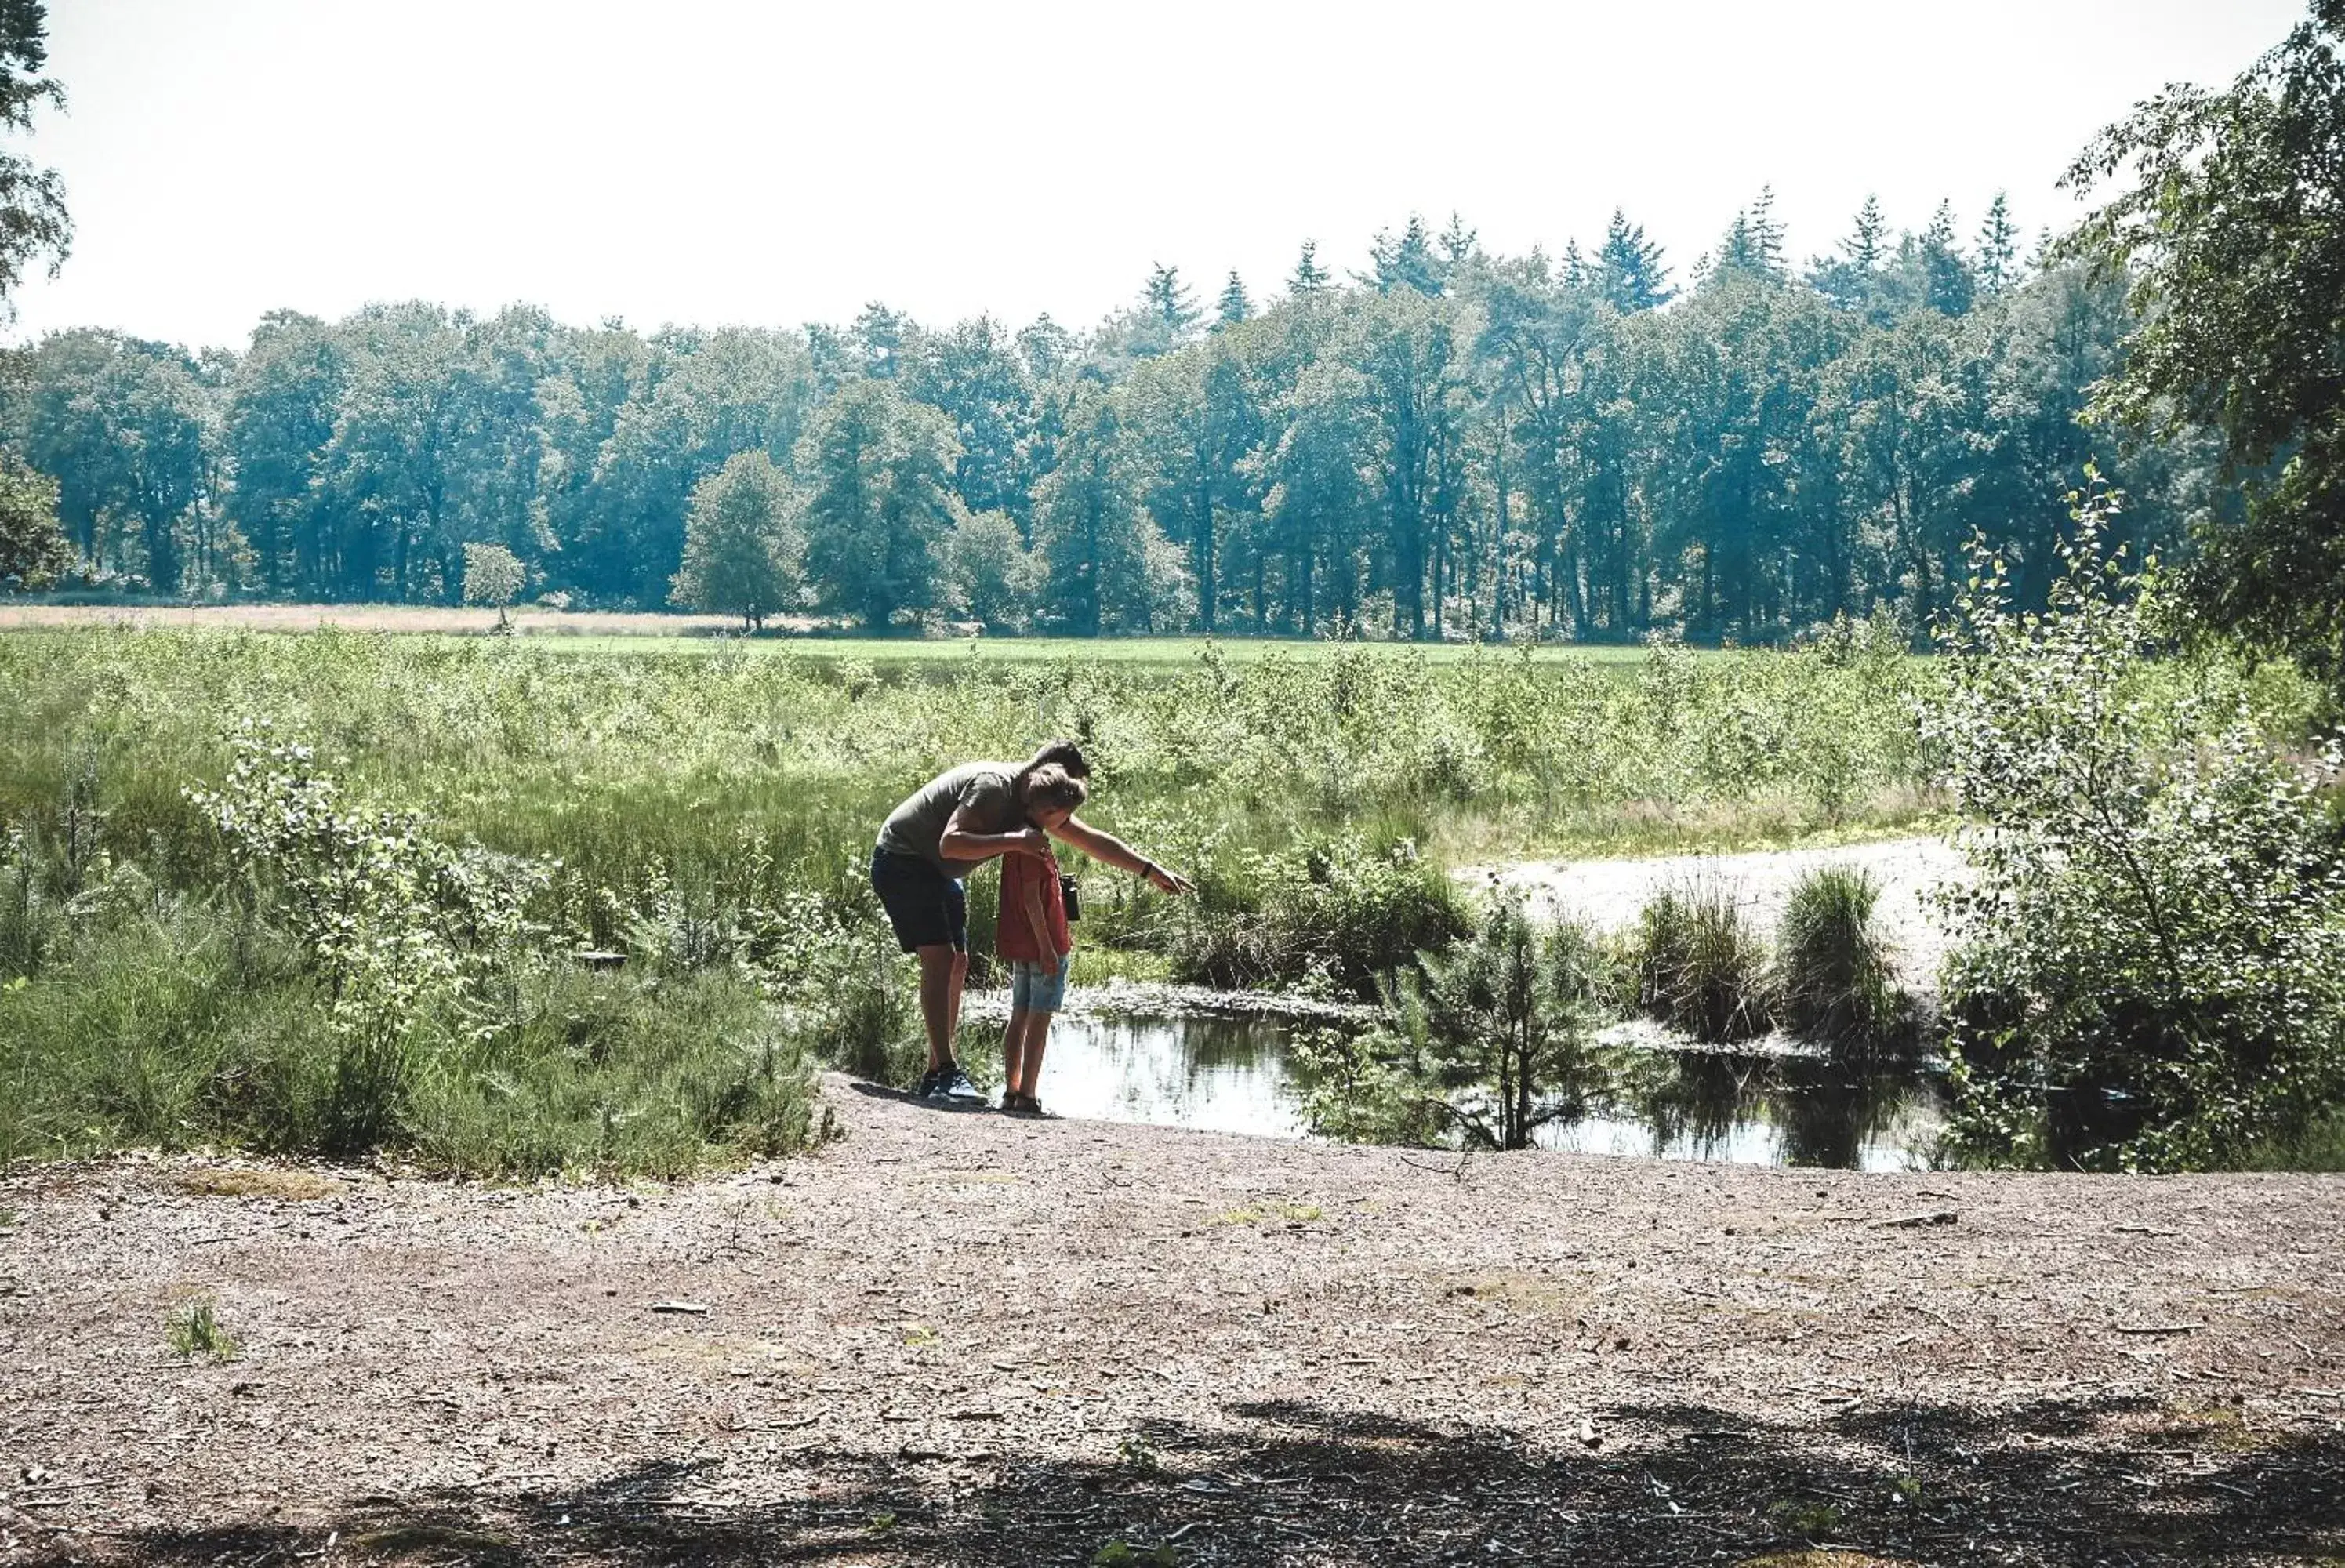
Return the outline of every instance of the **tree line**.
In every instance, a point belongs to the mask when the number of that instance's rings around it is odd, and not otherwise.
[[[1764,193],[1684,275],[1622,214],[1593,250],[1493,256],[1458,219],[1378,234],[1365,274],[1335,277],[1309,244],[1266,301],[1233,273],[1209,305],[1174,268],[1158,266],[1132,305],[1082,333],[1044,318],[1014,331],[987,316],[936,329],[875,303],[849,324],[800,329],[571,327],[524,306],[483,318],[421,302],[371,306],[335,323],[287,310],[264,317],[243,351],[187,349],[96,329],[59,332],[12,355],[0,392],[0,443],[48,481],[73,561],[65,581],[134,592],[442,602],[463,597],[467,545],[510,551],[526,593],[581,606],[821,614],[876,631],[953,620],[1000,631],[1519,636],[1769,642],[1884,605],[1917,629],[1947,606],[1975,531],[2009,551],[2023,598],[2041,598],[2077,475],[2096,456],[2133,496],[2125,527],[2142,546],[2172,545],[2217,503],[2216,460],[2188,428],[2124,454],[2081,418],[2134,325],[2122,273],[2029,255],[1999,197],[1967,240],[1945,206],[1922,229],[1897,233],[1870,199],[1830,254],[1796,266]]]

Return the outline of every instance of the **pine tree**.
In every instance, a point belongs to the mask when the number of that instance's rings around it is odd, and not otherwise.
[[[875,301],[868,303],[852,326],[852,334],[861,351],[862,369],[866,375],[882,379],[895,377],[906,349],[909,321],[903,314]]]
[[[1568,287],[1577,289],[1586,287],[1589,279],[1589,267],[1575,239],[1567,242],[1562,262],[1562,278]]]
[[[1766,185],[1749,210],[1749,233],[1758,268],[1771,276],[1781,277],[1784,271],[1785,253],[1785,229],[1773,215],[1774,194],[1771,185]]]
[[[1172,345],[1185,339],[1201,318],[1201,311],[1195,304],[1193,292],[1180,278],[1177,268],[1158,263],[1154,267],[1142,292],[1147,315]]]
[[[1977,266],[1982,291],[1990,296],[1999,295],[2017,281],[2016,262],[2018,231],[2010,215],[2006,194],[1999,191],[1991,202],[1978,233],[1976,242]]]
[[[1239,273],[1233,268],[1218,301],[1218,325],[1223,327],[1242,324],[1253,316],[1251,301]]]
[[[1596,283],[1603,297],[1624,313],[1657,308],[1675,297],[1660,245],[1648,240],[1641,226],[1631,225],[1621,209],[1616,208],[1608,226],[1606,239],[1596,259]]]
[[[1900,289],[1889,268],[1894,258],[1890,242],[1887,220],[1876,196],[1868,195],[1853,219],[1853,231],[1839,242],[1837,256],[1814,258],[1808,269],[1809,286],[1843,309],[1860,311],[1878,325],[1885,325],[1898,314],[1893,300]]]
[[[1326,289],[1331,282],[1329,274],[1315,261],[1315,240],[1305,239],[1302,244],[1298,259],[1288,284],[1290,293],[1298,297],[1316,294]]]
[[[1876,196],[1868,195],[1855,217],[1853,233],[1842,242],[1841,248],[1848,264],[1862,273],[1876,272],[1886,258],[1886,222]]]
[[[1439,245],[1448,273],[1452,274],[1477,250],[1477,232],[1464,226],[1461,215],[1453,210],[1447,226],[1440,238]]]
[[[1402,287],[1428,297],[1437,297],[1444,291],[1446,270],[1435,254],[1432,239],[1420,216],[1412,214],[1401,235],[1396,238],[1388,231],[1379,231],[1371,245],[1372,282],[1380,294],[1390,294]]]
[[[1738,211],[1721,238],[1714,260],[1704,276],[1716,276],[1734,271],[1753,272],[1759,270],[1756,248],[1752,239],[1747,211]]]
[[[1738,211],[1720,244],[1712,276],[1721,277],[1737,273],[1765,278],[1783,277],[1784,230],[1772,216],[1772,186],[1765,187],[1749,208]]]
[[[1942,200],[1919,242],[1918,252],[1922,270],[1923,301],[1926,307],[1951,317],[1967,313],[1974,300],[1976,283],[1968,263],[1962,256],[1955,238],[1955,219],[1950,201]]]
[[[1924,245],[1950,250],[1954,247],[1955,218],[1950,199],[1943,199],[1934,212],[1932,219],[1922,238]]]

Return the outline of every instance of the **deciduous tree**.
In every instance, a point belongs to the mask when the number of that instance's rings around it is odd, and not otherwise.
[[[797,449],[796,464],[808,488],[805,526],[813,582],[827,608],[858,618],[869,631],[884,632],[899,614],[917,614],[935,605],[935,548],[965,511],[951,489],[951,468],[958,450],[949,422],[938,410],[909,400],[889,381],[851,382],[817,412]]]
[[[671,583],[671,602],[685,609],[742,615],[745,630],[761,629],[768,617],[794,608],[802,594],[807,542],[798,523],[798,501],[790,482],[761,448],[736,453],[720,470],[695,485],[690,505],[684,559]]]
[[[2345,212],[2338,172],[2345,164],[2345,0],[2315,0],[2307,19],[2227,88],[2171,87],[2102,133],[2068,170],[2065,183],[2081,192],[2122,185],[2062,246],[2063,254],[2094,259],[2128,278],[2139,328],[2101,406],[2104,415],[2170,438],[2199,423],[2220,432],[2226,477],[2247,488],[2245,520],[2208,529],[2198,602],[2210,621],[2296,651],[2334,674],[2345,673]]]
[[[54,278],[69,252],[73,231],[59,176],[13,152],[0,152],[0,311],[13,315],[13,299],[28,269],[46,261],[46,273]],[[66,100],[62,86],[46,76],[46,6],[38,0],[8,0],[0,5],[0,131],[30,132],[36,109],[44,105],[62,107]]]
[[[57,484],[9,454],[0,451],[0,590],[11,592],[36,591],[46,587],[72,568],[76,557],[56,516]]]

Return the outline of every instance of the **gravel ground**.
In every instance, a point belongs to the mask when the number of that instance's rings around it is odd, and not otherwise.
[[[1827,865],[1846,865],[1867,871],[1881,889],[1875,917],[1894,950],[1902,980],[1918,993],[1931,990],[1947,943],[1941,922],[1928,897],[1934,887],[1964,876],[1967,862],[1943,838],[1913,838],[1813,849],[1637,859],[1529,862],[1460,870],[1457,878],[1477,886],[1498,886],[1523,891],[1531,910],[1546,918],[1569,915],[1610,931],[1629,926],[1654,894],[1666,887],[1715,881],[1731,888],[1763,928],[1772,928],[1794,884],[1809,870]]]
[[[1472,1158],[933,1109],[835,1078],[825,1087],[846,1136],[811,1157],[681,1188],[501,1189],[178,1158],[15,1168],[0,1183],[0,1560],[288,1564],[297,1562],[1024,1563],[2320,1563],[2345,1551],[2345,1181],[2301,1176],[2143,1179],[2025,1175],[1864,1175],[1534,1154]],[[218,1365],[172,1354],[165,1325],[195,1293],[210,1293],[239,1351]]]

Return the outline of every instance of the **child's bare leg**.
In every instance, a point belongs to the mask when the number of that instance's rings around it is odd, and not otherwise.
[[[1021,1071],[1017,1092],[1030,1098],[1035,1094],[1039,1080],[1041,1047],[1049,1027],[1050,1014],[1030,1011],[1026,1015],[1021,1047]]]
[[[1050,1012],[1033,1012],[1029,1016],[1023,1056],[1024,1075],[1020,1092],[1030,1098],[1037,1095],[1044,1051],[1054,1014]]]
[[[1005,1092],[1011,1094],[1024,1092],[1023,1061],[1029,1020],[1033,1016],[1024,1008],[1013,1008],[1006,1028],[1002,1048]]]

